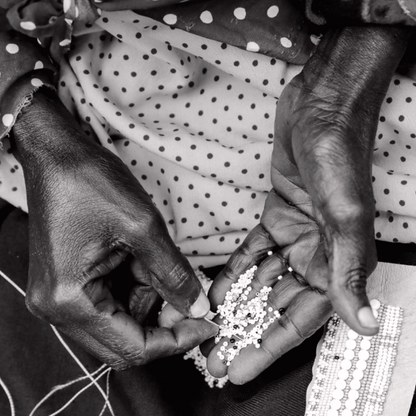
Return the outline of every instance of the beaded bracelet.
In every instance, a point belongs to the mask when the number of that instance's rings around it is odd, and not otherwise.
[[[306,409],[305,416],[370,416],[382,413],[395,362],[403,317],[403,310],[399,307],[382,305],[376,298],[370,302],[374,313],[380,324],[380,329],[378,335],[371,337],[361,336],[351,329],[335,313],[328,323],[319,358],[310,396]]]

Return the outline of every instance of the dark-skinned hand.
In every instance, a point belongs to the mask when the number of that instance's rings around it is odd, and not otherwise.
[[[41,92],[36,93],[31,106],[26,109],[14,127],[14,136],[18,157],[24,169],[29,209],[29,234],[30,256],[27,306],[32,313],[54,325],[80,343],[86,350],[116,369],[143,364],[153,359],[186,351],[215,334],[215,326],[201,319],[185,319],[170,329],[141,326],[160,295],[187,317],[202,318],[209,310],[209,303],[188,261],[179,251],[169,236],[164,221],[148,195],[120,159],[85,136],[71,116],[55,96]]]
[[[376,266],[376,255],[373,226],[374,216],[374,200],[371,183],[371,167],[373,147],[380,107],[395,69],[405,49],[410,30],[406,29],[371,27],[330,29],[300,75],[291,81],[280,97],[276,115],[275,141],[272,162],[271,177],[274,190],[268,196],[260,223],[231,257],[225,268],[215,280],[209,294],[212,310],[223,303],[225,295],[239,276],[254,265],[258,265],[258,271],[252,285],[256,290],[265,285],[273,288],[268,303],[275,309],[285,308],[285,313],[264,332],[260,348],[246,347],[227,367],[216,355],[223,341],[215,345],[212,339],[203,346],[203,353],[208,355],[208,369],[215,376],[220,377],[228,374],[232,383],[242,384],[254,378],[278,358],[310,336],[325,323],[334,308],[351,328],[363,335],[374,335],[378,330],[378,324],[372,314],[366,292],[366,280]],[[288,272],[289,265],[294,271]]]

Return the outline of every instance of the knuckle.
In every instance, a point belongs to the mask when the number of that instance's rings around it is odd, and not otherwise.
[[[359,221],[366,217],[372,211],[367,208],[363,203],[345,198],[347,199],[342,200],[338,199],[333,206],[329,206],[329,212],[334,221],[334,222],[342,224],[355,224]]]
[[[367,269],[363,267],[359,267],[354,269],[350,269],[347,273],[346,277],[347,277],[345,285],[346,285],[346,289],[355,295],[360,295],[366,291],[367,277]]]
[[[243,242],[238,248],[234,256],[230,260],[227,264],[224,270],[225,274],[233,280],[235,280],[236,276],[234,270],[244,270],[248,268],[252,264],[253,260],[253,256],[250,249],[250,245],[247,241],[243,241]]]
[[[67,322],[71,314],[67,311],[76,311],[76,299],[75,292],[69,289],[65,289],[63,285],[57,285],[56,287],[45,290],[41,286],[32,287],[27,293],[25,301],[27,309],[35,316],[56,326]]]
[[[46,312],[48,308],[46,306],[46,302],[43,295],[43,292],[37,289],[31,289],[26,295],[25,302],[27,309],[35,316],[41,319],[46,319]]]
[[[308,336],[309,335],[304,334],[291,318],[289,313],[285,313],[279,320],[279,322],[280,326],[284,328],[288,333],[291,333],[295,335],[296,339],[294,346],[298,345],[305,340]]]

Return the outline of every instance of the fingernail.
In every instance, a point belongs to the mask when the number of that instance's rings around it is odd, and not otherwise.
[[[190,311],[192,317],[195,318],[201,318],[205,316],[210,310],[210,304],[208,299],[204,292],[201,290],[200,294],[198,298],[195,303],[191,306]]]
[[[362,326],[370,328],[374,328],[379,327],[379,324],[374,315],[372,311],[371,307],[367,306],[361,308],[358,312],[357,316],[359,321]]]

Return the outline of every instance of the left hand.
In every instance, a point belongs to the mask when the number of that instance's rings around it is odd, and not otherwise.
[[[227,374],[233,384],[242,384],[254,378],[281,356],[308,338],[326,322],[332,311],[332,306],[326,295],[328,270],[323,241],[316,222],[279,196],[276,192],[272,191],[268,196],[260,225],[254,228],[243,243],[230,258],[226,266],[213,283],[209,295],[213,311],[223,302],[225,294],[242,273],[254,265],[259,265],[252,285],[254,293],[264,286],[273,287],[267,304],[275,310],[285,309],[283,316],[272,324],[263,334],[261,348],[245,347],[227,368],[218,357],[217,353],[222,344],[222,340],[215,346],[213,339],[206,342],[202,348],[204,354],[209,355],[207,365],[211,374],[217,377],[221,377]],[[293,268],[293,273],[288,272],[288,264]],[[221,322],[217,316],[214,321],[219,324]],[[278,275],[283,275],[282,281],[277,279]],[[268,251],[273,251],[273,255],[267,255]]]
[[[275,190],[268,197],[260,225],[252,231],[243,244],[232,256],[223,271],[216,279],[210,291],[210,299],[213,310],[223,303],[225,294],[242,273],[255,264],[260,265],[253,285],[257,288],[265,285],[273,287],[268,303],[275,309],[286,308],[286,313],[263,333],[261,348],[247,347],[226,367],[216,355],[220,345],[206,344],[203,351],[208,354],[208,369],[217,377],[228,374],[232,383],[241,384],[254,378],[279,357],[316,331],[328,318],[333,306],[349,326],[362,335],[374,335],[378,329],[378,324],[373,317],[365,290],[367,278],[376,265],[373,225],[374,217],[374,202],[371,183],[371,165],[373,145],[380,107],[395,68],[406,47],[405,39],[410,31],[373,27],[335,29],[328,32],[301,74],[286,87],[279,101],[276,118],[275,146],[272,161],[272,182]],[[285,272],[283,280],[278,282],[275,277]],[[265,259],[268,250],[272,250],[276,253]],[[294,269],[293,273],[287,273],[288,264]]]

